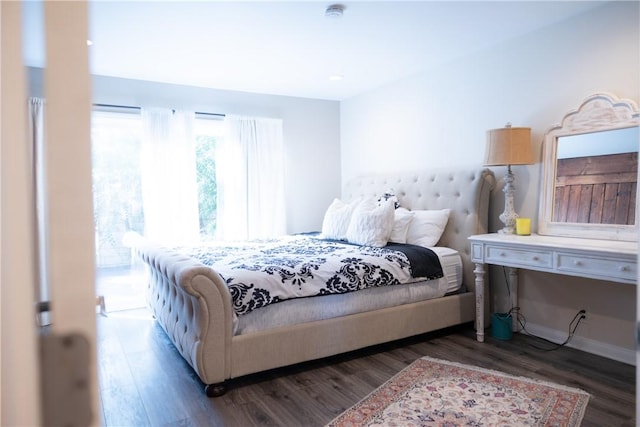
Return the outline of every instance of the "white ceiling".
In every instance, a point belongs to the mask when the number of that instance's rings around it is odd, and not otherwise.
[[[375,1],[345,0],[343,18],[326,18],[323,11],[333,2],[303,1],[199,1],[195,2],[167,1],[102,1],[92,0],[89,9],[90,38],[95,42],[90,48],[90,70],[94,74],[232,90],[334,100],[341,100],[562,20],[602,5],[603,1]],[[37,1],[24,2],[26,65],[44,66],[42,4]],[[334,74],[345,75],[341,81],[330,81],[328,77]]]

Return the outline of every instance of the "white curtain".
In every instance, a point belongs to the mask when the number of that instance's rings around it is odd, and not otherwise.
[[[45,103],[44,99],[38,98],[28,98],[28,121],[31,155],[31,167],[34,190],[36,209],[35,208],[36,216],[34,219],[36,226],[36,235],[38,240],[36,245],[37,251],[35,255],[36,270],[36,284],[35,295],[38,302],[44,302],[49,300],[49,294],[47,276],[48,270],[45,250],[47,243],[45,229],[45,212],[44,183],[44,137]],[[39,315],[41,325],[49,324],[49,312],[44,312]]]
[[[194,113],[175,111],[168,109],[142,109],[143,131],[141,165],[142,193],[145,227],[145,235],[150,239],[168,245],[187,245],[196,243],[199,239],[199,224],[194,135],[193,130]]]
[[[259,118],[225,115],[226,130],[225,139],[217,146],[216,159],[216,180],[218,189],[217,198],[217,238],[224,240],[238,240],[268,238],[283,235],[286,231],[286,219],[284,199],[284,157],[282,119]]]

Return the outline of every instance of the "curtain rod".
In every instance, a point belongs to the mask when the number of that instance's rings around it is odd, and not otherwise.
[[[97,103],[92,105],[95,107],[112,108],[123,109],[142,110],[142,107],[136,106],[126,106],[122,105],[108,104]],[[225,117],[225,114],[217,113],[202,112],[196,111],[197,112],[193,112],[197,115],[202,115],[220,117]],[[176,110],[171,110],[174,111]]]
[[[141,107],[129,106],[110,104],[108,104],[96,103],[92,105],[95,107],[115,108],[124,109],[134,109],[139,110],[143,109]]]
[[[219,113],[215,113],[201,112],[197,112],[196,110],[195,114],[200,115],[214,116],[219,117],[225,117],[225,114]]]

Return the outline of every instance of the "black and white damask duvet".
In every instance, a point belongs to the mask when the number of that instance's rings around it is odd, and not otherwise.
[[[372,287],[399,285],[413,281],[417,278],[436,279],[444,275],[437,255],[429,249],[417,246],[391,243],[382,248],[355,245],[343,242],[322,239],[312,235],[295,235],[276,239],[235,243],[214,243],[194,248],[179,248],[180,252],[186,253],[218,272],[229,288],[233,301],[234,310],[240,315],[270,304],[293,298],[306,297],[349,292]]]

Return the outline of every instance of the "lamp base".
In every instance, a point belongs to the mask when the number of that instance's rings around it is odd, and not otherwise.
[[[505,211],[498,217],[506,226],[497,232],[501,234],[515,234],[516,226],[516,220],[519,216],[514,209],[514,201],[515,187],[513,184],[514,180],[514,176],[511,170],[511,166],[509,164],[505,180],[505,184],[503,191],[505,194]]]
[[[499,230],[498,229],[498,233],[501,234],[516,234],[515,231],[515,227],[510,227],[506,226]]]

